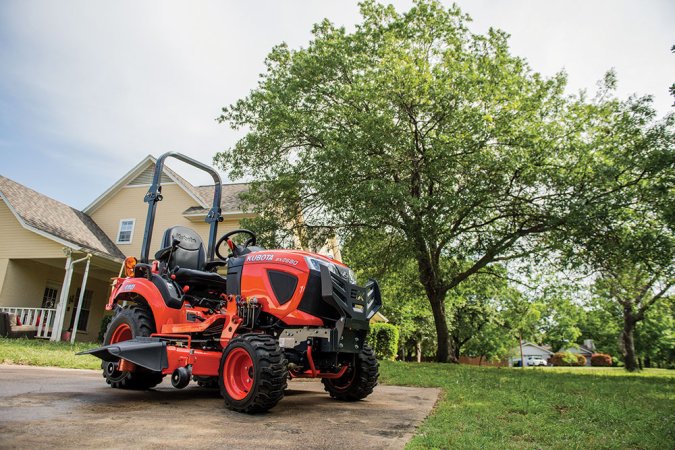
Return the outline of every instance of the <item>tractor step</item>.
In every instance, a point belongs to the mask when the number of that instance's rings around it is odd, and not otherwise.
[[[159,372],[168,367],[168,360],[166,346],[166,342],[158,338],[146,337],[138,337],[133,339],[116,343],[85,351],[79,352],[78,355],[90,354],[108,362],[118,362],[123,359],[132,363],[150,370]]]

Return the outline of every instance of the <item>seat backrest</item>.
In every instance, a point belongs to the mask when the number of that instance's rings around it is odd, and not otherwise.
[[[170,270],[177,266],[181,268],[199,270],[203,269],[205,262],[205,252],[203,242],[200,236],[193,230],[189,228],[181,226],[173,226],[165,231],[162,242],[162,248],[170,247],[175,240],[179,241],[177,247],[172,253],[170,258],[167,263]]]

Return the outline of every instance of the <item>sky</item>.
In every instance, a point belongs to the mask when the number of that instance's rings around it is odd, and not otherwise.
[[[127,0],[111,2],[84,0],[1,0],[0,5],[0,174],[81,210],[89,204],[148,154],[158,156],[167,151],[177,151],[209,164],[216,153],[232,146],[243,133],[215,121],[222,108],[247,95],[256,85],[272,46],[285,42],[293,49],[308,45],[312,25],[326,18],[351,30],[360,18],[357,2],[316,0],[217,1]],[[482,33],[492,26],[510,33],[511,53],[526,58],[533,70],[549,76],[563,69],[568,73],[569,91],[592,90],[608,69],[615,68],[619,78],[619,97],[651,94],[660,116],[675,111],[668,88],[675,80],[675,56],[670,50],[675,43],[675,0],[620,1],[458,0],[457,4],[474,19],[470,30]],[[195,184],[207,184],[209,178],[178,162],[167,163]],[[411,1],[392,1],[400,12],[409,8]]]

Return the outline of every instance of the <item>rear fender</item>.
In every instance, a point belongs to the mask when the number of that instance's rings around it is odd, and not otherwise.
[[[110,304],[113,306],[121,301],[139,301],[138,297],[142,297],[142,299],[150,308],[153,314],[155,321],[156,329],[160,331],[163,325],[168,324],[180,323],[183,316],[182,309],[176,309],[167,307],[159,290],[151,281],[144,278],[126,278],[122,279],[118,279],[118,283],[114,286]]]

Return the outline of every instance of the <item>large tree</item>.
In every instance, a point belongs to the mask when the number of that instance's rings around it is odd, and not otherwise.
[[[492,29],[484,35],[472,33],[467,27],[469,20],[455,5],[447,9],[434,0],[420,0],[406,13],[369,1],[361,4],[362,21],[350,32],[325,20],[313,28],[313,39],[306,48],[293,50],[281,43],[268,56],[258,86],[246,97],[225,108],[219,120],[247,133],[235,146],[217,155],[214,161],[234,177],[249,176],[255,180],[249,198],[264,225],[294,233],[304,243],[336,234],[343,238],[371,232],[381,236],[389,250],[381,255],[383,267],[398,259],[412,257],[416,262],[418,279],[431,306],[438,340],[437,360],[450,361],[455,358],[446,309],[446,294],[479,272],[490,271],[490,266],[540,250],[539,236],[578,219],[587,205],[604,201],[607,194],[621,188],[615,183],[598,183],[603,154],[596,154],[597,139],[593,118],[598,108],[581,97],[573,99],[564,96],[565,77],[562,73],[548,79],[532,71],[524,60],[509,53],[506,33]]]
[[[635,350],[634,336],[636,325],[657,302],[672,300],[675,277],[675,204],[673,200],[675,192],[675,115],[671,114],[658,121],[649,97],[638,98],[633,97],[625,101],[609,100],[603,106],[603,113],[596,127],[607,135],[598,151],[605,158],[604,173],[599,175],[608,187],[614,184],[621,187],[610,193],[607,202],[590,204],[586,207],[583,222],[574,224],[565,236],[558,236],[568,249],[562,253],[563,258],[577,270],[585,270],[595,275],[595,290],[597,295],[614,303],[620,311],[622,320],[620,343],[626,369],[632,371],[638,368]]]

